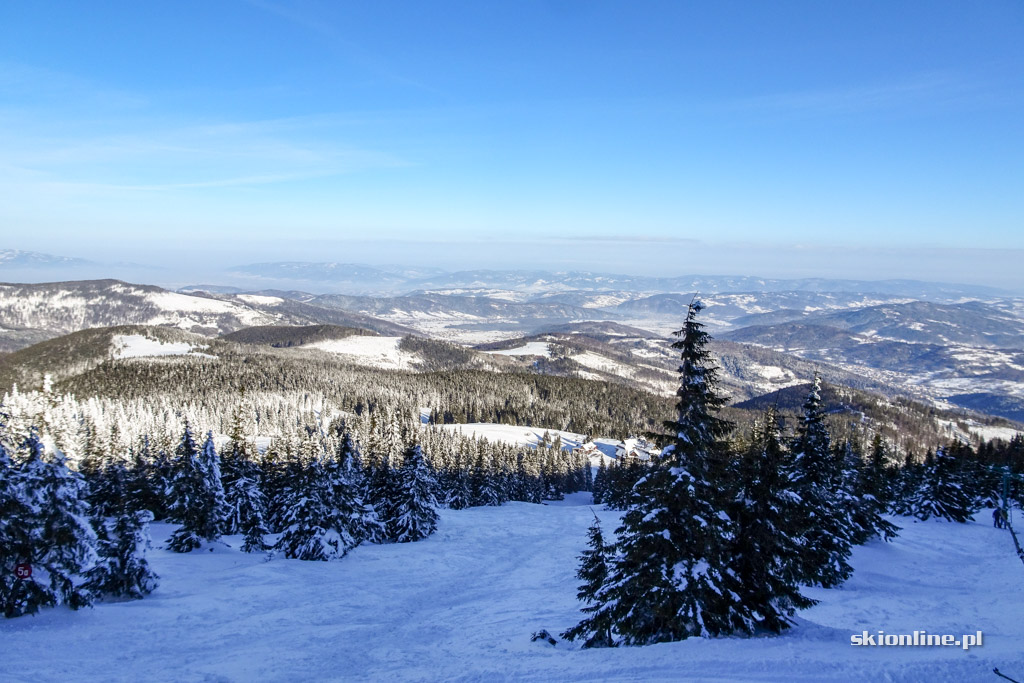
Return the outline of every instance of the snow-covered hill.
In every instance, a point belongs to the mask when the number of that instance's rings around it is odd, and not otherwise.
[[[317,306],[281,297],[243,294],[239,295],[174,292],[153,286],[131,284],[115,280],[86,280],[35,284],[0,284],[0,351],[10,351],[64,334],[90,328],[126,325],[143,325],[169,327],[213,336],[249,327],[272,325],[302,325],[322,323],[360,327],[390,334],[405,334],[412,330],[362,314]]]
[[[844,681],[994,681],[993,667],[1019,680],[1024,677],[1024,625],[1018,610],[1024,599],[1023,569],[1007,533],[982,522],[965,525],[897,519],[904,531],[893,543],[873,542],[854,551],[852,579],[839,589],[809,591],[821,604],[801,614],[796,628],[782,636],[684,641],[640,648],[581,650],[569,643],[530,642],[531,633],[543,628],[556,634],[579,621],[575,572],[593,514],[586,494],[575,494],[565,501],[543,505],[517,503],[442,513],[438,533],[421,543],[361,546],[339,562],[307,562],[240,553],[238,538],[186,555],[155,549],[149,557],[162,582],[156,592],[142,601],[102,604],[84,611],[45,610],[37,616],[0,621],[0,679],[16,681],[286,681],[311,680],[482,681]],[[850,636],[882,630],[889,634],[983,634],[983,645],[966,651],[958,647],[853,647]],[[606,529],[614,529],[619,514],[597,509]],[[154,525],[154,537],[161,546],[173,527]]]
[[[60,283],[32,284],[0,284],[0,324],[9,330],[28,329],[38,330],[51,337],[88,328],[121,325],[149,325],[173,327],[187,331],[211,333],[223,332],[250,326],[280,323],[282,316],[267,313],[240,302],[227,301],[173,292],[146,285],[135,285],[113,280],[98,280]]]

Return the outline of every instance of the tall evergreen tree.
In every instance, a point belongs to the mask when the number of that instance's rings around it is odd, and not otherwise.
[[[342,557],[362,540],[353,533],[349,516],[336,507],[334,485],[319,458],[314,458],[303,467],[301,476],[289,492],[284,515],[284,530],[275,547],[283,551],[286,557],[303,560],[324,561]]]
[[[484,460],[484,454],[482,450],[478,454],[470,478],[471,506],[496,506],[500,504],[500,500],[495,473]]]
[[[405,450],[403,464],[398,473],[398,486],[390,520],[392,539],[398,542],[412,542],[420,540],[432,534],[436,530],[438,518],[437,504],[433,496],[435,486],[434,475],[426,461],[419,445],[413,445]]]
[[[603,455],[599,464],[598,471],[593,480],[592,491],[592,500],[595,505],[601,505],[604,501],[606,491],[608,470]]]
[[[849,513],[852,526],[851,541],[855,544],[860,544],[877,537],[887,541],[898,535],[898,527],[881,516],[887,512],[886,474],[884,470],[885,447],[880,435],[876,435],[871,456],[867,462],[863,460],[856,445],[847,440],[839,449],[838,458],[843,467],[841,493],[842,503]]]
[[[370,468],[369,476],[366,477],[364,498],[372,507],[379,524],[367,540],[378,543],[394,539],[393,534],[397,502],[399,491],[398,472],[391,467],[389,459],[383,459],[377,465]]]
[[[791,477],[794,482],[800,502],[795,514],[793,531],[802,541],[800,576],[807,583],[830,587],[839,585],[851,575],[853,570],[848,561],[851,553],[853,526],[849,510],[844,508],[838,492],[841,486],[840,470],[833,455],[830,435],[824,420],[825,413],[820,394],[820,378],[816,375],[803,407],[803,417],[792,446],[793,456]]]
[[[600,525],[600,521],[595,514],[595,520],[588,529],[588,548],[579,556],[580,564],[576,577],[583,582],[578,588],[577,599],[586,604],[580,611],[589,616],[577,625],[561,634],[563,638],[572,641],[583,639],[583,648],[616,646],[612,630],[613,622],[612,611],[608,604],[604,602],[607,596],[607,583],[610,567],[613,561],[614,545],[605,542]]]
[[[224,527],[230,533],[244,533],[243,552],[258,552],[266,549],[264,538],[269,532],[266,526],[265,516],[266,510],[266,500],[257,481],[258,471],[243,473],[239,468],[226,493],[228,513]]]
[[[933,517],[954,522],[967,522],[976,510],[960,476],[958,462],[943,448],[939,448],[935,452],[932,462],[926,466],[923,476],[917,490],[909,497],[908,506],[913,515],[922,520],[927,520]]]
[[[15,520],[17,537],[26,542],[20,549],[24,554],[20,559],[33,567],[33,577],[19,580],[13,614],[37,611],[40,606],[65,605],[77,609],[91,604],[90,594],[84,587],[84,576],[96,562],[96,536],[89,521],[84,477],[66,467],[64,455],[55,448],[47,452],[34,426],[22,444],[21,450],[25,457],[21,470],[20,494],[30,517],[21,521]]]
[[[148,527],[154,516],[147,510],[136,511],[125,509],[110,528],[105,529],[99,550],[100,560],[90,572],[86,588],[96,597],[139,599],[152,592],[158,585],[158,577],[151,569],[145,556],[151,545]]]
[[[182,525],[168,540],[168,547],[177,552],[189,552],[202,546],[203,541],[212,541],[219,538],[226,507],[217,458],[211,433],[201,451],[195,444],[190,427],[187,423],[176,451],[175,471],[171,484],[172,515]]]
[[[737,464],[739,484],[735,516],[738,522],[738,531],[731,552],[731,562],[740,581],[744,605],[752,610],[758,626],[778,633],[792,625],[795,611],[812,606],[816,602],[800,593],[798,572],[802,547],[791,534],[794,516],[800,500],[788,466],[789,454],[783,449],[777,414],[771,408],[755,427],[752,442]]]
[[[636,483],[630,505],[618,530],[617,558],[609,579],[608,602],[612,607],[613,630],[623,645],[639,645],[684,639],[693,636],[715,636],[753,628],[754,614],[741,603],[742,585],[728,565],[728,554],[737,526],[727,511],[732,495],[725,478],[722,439],[732,425],[716,414],[726,400],[716,392],[717,372],[707,348],[709,337],[696,317],[703,305],[694,301],[689,307],[684,327],[676,334],[681,338],[672,346],[682,352],[676,421],[666,423],[674,439],[658,462]]]
[[[366,499],[366,477],[362,455],[350,432],[345,431],[337,447],[332,467],[336,507],[348,514],[350,519],[349,525],[352,535],[360,541],[378,542],[385,536],[386,532],[374,506]]]
[[[4,444],[5,424],[0,421],[0,610],[8,618],[37,612],[40,607],[55,604],[56,600],[45,584],[41,583],[42,575],[25,578],[19,577],[17,573],[18,566],[32,561],[40,545],[40,529],[37,521],[40,514],[38,498],[35,491],[31,490],[19,466],[12,461]]]

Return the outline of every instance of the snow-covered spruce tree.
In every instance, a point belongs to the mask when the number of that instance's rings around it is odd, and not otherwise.
[[[445,496],[444,500],[446,507],[455,510],[461,510],[472,506],[472,494],[469,476],[466,471],[458,467],[454,467],[444,472],[444,483],[441,488]]]
[[[89,495],[88,500],[94,516],[101,517],[112,516],[123,507],[128,488],[129,474],[119,456],[113,456],[108,453],[101,461],[98,468],[94,469],[87,479]]]
[[[947,453],[946,449],[940,447],[936,451],[931,463],[927,465],[917,490],[909,497],[908,506],[911,514],[922,520],[927,520],[933,517],[954,522],[967,522],[976,511],[961,479],[958,464],[955,459]]]
[[[171,483],[171,507],[173,519],[182,525],[168,540],[168,547],[177,552],[189,552],[202,546],[203,541],[212,541],[219,538],[226,507],[223,488],[220,481],[219,464],[210,433],[201,451],[196,445],[192,435],[190,426],[186,423],[182,437],[175,453],[174,473]]]
[[[232,412],[231,421],[228,432],[229,439],[220,452],[220,468],[223,485],[226,491],[237,477],[244,476],[253,479],[257,451],[255,444],[246,437],[247,431],[244,416],[247,406],[238,405]],[[233,534],[238,532],[237,528],[227,527],[224,533]]]
[[[243,552],[259,552],[267,549],[263,539],[269,532],[265,523],[266,501],[258,482],[258,470],[251,469],[247,472],[239,468],[226,492],[227,508],[228,512],[224,528],[230,533],[244,533]]]
[[[592,487],[592,500],[595,505],[603,504],[606,490],[608,469],[602,456],[597,473],[593,480]]]
[[[884,444],[880,436],[876,436],[872,458],[865,463],[856,445],[847,440],[839,449],[837,457],[842,467],[840,495],[840,502],[849,512],[852,525],[851,542],[855,544],[862,544],[873,538],[881,538],[887,542],[898,535],[898,527],[881,516],[886,512],[884,470],[878,471],[878,462],[884,461]]]
[[[364,500],[371,505],[379,525],[374,535],[366,540],[377,543],[395,540],[392,534],[395,527],[393,522],[399,493],[398,472],[391,467],[389,458],[384,458],[376,465],[370,468],[369,474],[365,480]]]
[[[646,474],[646,467],[640,464],[636,458],[626,458],[627,462],[618,462],[614,465],[609,467],[606,476],[606,484],[603,499],[605,506],[613,510],[624,510],[628,508],[634,492],[634,485]]]
[[[155,521],[168,517],[170,504],[170,483],[173,471],[172,464],[165,449],[154,449],[148,435],[144,435],[131,454],[131,468],[128,473],[125,491],[125,507],[136,510],[148,510],[153,513]]]
[[[39,546],[38,501],[35,490],[31,490],[19,467],[12,462],[2,439],[5,435],[4,424],[0,421],[0,610],[8,618],[37,612],[40,607],[55,604],[55,598],[44,584],[39,581],[44,577],[38,573],[27,579],[17,577],[16,570],[18,565],[32,560]]]
[[[588,531],[588,548],[579,557],[580,565],[576,575],[583,583],[578,588],[577,598],[586,605],[580,610],[588,616],[577,625],[561,634],[563,638],[572,641],[583,639],[583,648],[616,646],[612,631],[613,620],[610,606],[603,601],[606,597],[607,581],[614,554],[614,545],[605,542],[599,520],[596,516]]]
[[[397,542],[412,542],[422,540],[436,531],[438,517],[437,504],[433,496],[435,486],[434,475],[426,461],[419,445],[414,445],[407,448],[404,454],[403,464],[398,473],[398,486],[392,510],[390,537]]]
[[[755,426],[751,444],[736,463],[739,486],[734,515],[738,523],[738,530],[731,551],[730,562],[739,578],[744,605],[753,612],[757,626],[778,633],[792,625],[795,611],[812,606],[816,602],[800,593],[798,570],[802,547],[791,534],[793,519],[799,500],[787,461],[790,456],[782,446],[778,418],[774,409],[769,409]]]
[[[923,483],[928,464],[934,460],[933,454],[928,450],[924,463],[916,461],[912,453],[907,453],[893,486],[889,507],[890,512],[897,515],[913,516],[912,502]]]
[[[99,549],[100,560],[88,574],[87,589],[95,597],[140,599],[152,592],[158,585],[158,577],[151,569],[145,556],[151,545],[148,525],[153,519],[152,513],[147,510],[134,511],[126,508],[117,518],[114,524],[104,530]]]
[[[319,458],[314,458],[303,467],[300,478],[288,492],[283,520],[284,530],[275,547],[280,550],[289,558],[313,561],[324,561],[342,557],[362,540],[351,532],[352,519],[336,507],[334,495],[334,485]]]
[[[220,470],[226,505],[222,532],[227,535],[245,533],[252,536],[251,540],[262,550],[261,534],[268,533],[265,528],[266,500],[261,490],[259,468],[255,461],[256,448],[245,436],[241,407],[236,407],[232,414],[232,421],[229,430],[229,440],[220,453]]]
[[[793,456],[791,477],[800,501],[794,515],[792,533],[802,540],[803,549],[799,574],[803,582],[829,587],[839,585],[849,577],[853,570],[848,561],[851,553],[854,530],[850,510],[845,507],[838,492],[841,487],[840,469],[836,464],[831,445],[831,438],[824,420],[825,413],[820,394],[820,379],[816,374],[812,388],[803,404],[803,417],[792,445]]]
[[[636,484],[618,533],[617,558],[608,581],[607,601],[618,644],[639,645],[679,640],[694,636],[715,636],[752,629],[757,617],[743,602],[740,580],[728,563],[737,525],[727,512],[733,496],[726,483],[723,438],[732,426],[716,414],[725,401],[716,391],[717,372],[707,348],[709,337],[695,318],[703,305],[693,301],[673,347],[682,351],[676,420],[665,423],[674,438],[661,457]]]
[[[471,506],[495,506],[500,505],[500,497],[497,487],[496,474],[493,469],[486,464],[484,454],[482,450],[478,453],[470,478]]]
[[[35,581],[37,571],[41,582],[44,577],[48,577],[48,584],[45,588],[45,602],[30,606],[27,611],[34,611],[43,605],[65,605],[77,609],[91,604],[90,593],[83,587],[84,575],[95,565],[97,539],[90,523],[84,477],[66,467],[64,454],[55,448],[50,448],[49,453],[33,427],[20,449],[26,458],[22,466],[22,491],[33,514],[28,521],[31,541],[24,561],[33,566],[33,577],[27,581]]]
[[[348,515],[351,534],[360,541],[378,542],[385,537],[386,533],[374,507],[365,499],[366,481],[362,455],[350,432],[345,431],[336,449],[335,456],[328,469],[331,476],[336,507]]]

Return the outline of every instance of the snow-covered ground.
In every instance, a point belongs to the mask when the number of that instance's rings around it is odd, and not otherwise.
[[[480,437],[492,442],[521,446],[536,447],[546,431],[552,439],[556,436],[561,436],[563,448],[575,448],[581,446],[586,439],[586,435],[560,430],[489,423],[472,423],[470,424],[452,424],[436,425],[442,429],[459,432],[468,437]]]
[[[556,646],[530,641],[531,633],[543,628],[556,634],[579,621],[575,573],[592,515],[587,494],[574,494],[565,501],[543,505],[512,503],[504,506],[442,512],[438,533],[420,543],[360,547],[336,563],[307,562],[240,553],[238,538],[184,556],[156,548],[149,557],[162,582],[156,593],[141,601],[103,604],[78,612],[52,608],[35,616],[0,621],[0,681],[303,681],[307,680],[600,681],[994,681],[993,667],[1019,680],[1024,678],[1024,622],[1019,615],[1024,596],[1024,570],[1006,533],[982,521],[964,525],[896,519],[905,529],[893,543],[875,542],[854,551],[854,577],[839,589],[809,591],[822,603],[802,613],[796,628],[782,636],[690,640],[639,648],[583,650],[562,641]],[[889,633],[984,634],[983,646],[966,651],[952,647],[852,647],[850,637],[863,631]],[[619,513],[597,510],[607,530],[616,527]],[[173,527],[154,524],[154,538],[161,545]]]
[[[536,341],[528,342],[524,345],[516,348],[488,351],[484,352],[493,355],[518,356],[535,356],[550,357],[550,351],[548,342]]]
[[[325,340],[306,345],[301,348],[316,349],[348,357],[356,362],[386,369],[410,370],[418,358],[415,354],[404,352],[399,349],[401,337],[387,337],[354,335],[340,339]]]
[[[115,335],[111,340],[111,352],[114,358],[121,359],[143,357],[186,355],[199,355],[212,358],[217,357],[197,351],[195,346],[186,342],[171,342],[152,339],[143,335]]]

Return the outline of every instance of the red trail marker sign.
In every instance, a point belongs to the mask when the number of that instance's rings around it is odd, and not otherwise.
[[[32,577],[32,568],[30,564],[26,563],[22,563],[15,566],[15,575],[20,579],[26,579]]]

